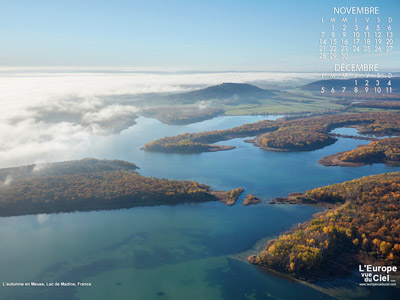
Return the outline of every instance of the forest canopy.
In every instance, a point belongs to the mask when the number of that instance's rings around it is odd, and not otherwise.
[[[337,265],[337,260],[347,257],[356,262],[365,258],[391,265],[400,264],[400,172],[396,172],[365,177],[342,183],[309,190],[303,194],[297,193],[291,196],[301,203],[327,204],[333,207],[310,221],[302,224],[276,239],[269,241],[265,249],[256,256],[249,257],[249,262],[288,273],[296,277],[305,278],[316,276],[336,274],[337,270],[331,268]]]
[[[29,171],[35,167],[24,167],[0,170],[0,174],[14,174],[15,178],[9,176],[0,181],[0,216],[76,211],[125,208],[137,206],[147,206],[184,203],[185,202],[226,201],[228,192],[213,191],[209,186],[193,181],[183,181],[163,179],[142,176],[134,171],[138,166],[127,162],[100,160],[87,160],[48,164],[48,173],[39,178],[34,171],[29,178]],[[58,167],[58,173],[54,175],[54,166]],[[58,174],[63,170],[66,174]],[[103,165],[104,171],[99,170]],[[19,179],[16,175],[21,174]]]
[[[400,137],[394,137],[392,138],[386,138],[374,141],[372,141],[367,145],[362,145],[357,148],[352,150],[339,153],[324,157],[320,161],[320,163],[326,166],[355,166],[376,163],[383,163],[391,165],[400,165]]]

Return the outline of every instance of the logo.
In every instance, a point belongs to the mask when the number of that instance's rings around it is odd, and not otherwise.
[[[363,265],[359,265],[358,269],[363,280],[364,281],[358,285],[363,286],[396,286],[396,280],[389,277],[399,270],[396,266],[385,266]]]

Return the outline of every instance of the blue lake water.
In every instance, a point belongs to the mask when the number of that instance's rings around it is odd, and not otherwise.
[[[360,134],[358,130],[359,129],[348,127],[349,128],[343,127],[345,128],[337,128],[331,131],[332,133],[346,135],[351,136],[364,137],[368,137],[372,138],[381,139],[389,137],[390,136],[377,136],[373,134]]]
[[[220,144],[236,145],[236,149],[223,152],[181,155],[143,152],[140,148],[145,143],[160,137],[182,133],[227,128],[262,119],[266,117],[222,117],[186,126],[165,125],[156,120],[140,117],[135,125],[117,135],[105,137],[93,137],[86,151],[74,154],[76,159],[90,157],[127,160],[138,164],[141,175],[177,179],[190,179],[205,183],[216,189],[230,189],[243,186],[247,193],[253,193],[263,198],[264,203],[244,208],[240,202],[230,208],[222,203],[186,204],[174,206],[144,207],[121,210],[0,218],[0,277],[2,282],[91,282],[91,287],[0,287],[0,299],[63,299],[67,300],[82,299],[104,300],[117,299],[225,299],[332,299],[332,296],[300,283],[283,278],[259,269],[239,259],[237,254],[252,248],[260,239],[275,236],[308,219],[318,210],[311,206],[270,205],[266,202],[278,196],[284,196],[288,193],[348,180],[368,175],[400,170],[380,164],[354,168],[324,167],[318,164],[318,160],[323,156],[350,149],[369,141],[339,138],[337,143],[317,151],[288,153],[263,151],[240,139],[225,141]],[[367,299],[389,299],[397,294],[398,289],[359,289],[357,282],[344,281],[336,283],[342,294],[352,293]]]

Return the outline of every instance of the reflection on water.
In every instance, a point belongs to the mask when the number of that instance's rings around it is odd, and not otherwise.
[[[344,127],[342,128],[337,128],[331,131],[331,133],[333,133],[343,135],[353,136],[362,137],[366,137],[378,139],[381,139],[389,137],[390,136],[377,136],[373,134],[360,134],[358,130],[358,129],[350,127]]]
[[[202,203],[204,204],[133,208],[124,210],[0,218],[0,281],[36,281],[43,282],[72,281],[91,282],[93,287],[33,288],[20,288],[0,287],[0,299],[208,299],[331,299],[333,298],[305,285],[270,274],[242,261],[233,258],[235,254],[251,248],[260,238],[277,235],[310,218],[318,209],[306,206],[271,205],[264,203],[255,206],[243,207],[240,202],[231,208],[220,203]],[[194,179],[210,185],[216,189],[229,189],[242,186],[249,192],[263,197],[265,201],[295,191],[303,191],[309,188],[343,181],[367,175],[399,170],[380,164],[355,168],[325,167],[318,164],[318,158],[341,151],[349,150],[366,141],[339,138],[337,143],[323,149],[311,152],[284,153],[263,151],[239,139],[223,142],[238,147],[232,151],[186,155],[150,153],[139,150],[143,144],[159,137],[187,132],[227,128],[261,119],[261,117],[219,117],[211,120],[186,126],[165,125],[153,119],[139,118],[138,124],[115,136],[107,137],[93,137],[90,147],[86,153],[77,153],[75,158],[90,157],[124,159],[138,164],[142,175],[182,179]],[[372,299],[384,295],[392,297],[397,289],[357,290],[358,295]],[[333,287],[342,286],[349,289],[349,281],[337,281]],[[342,295],[349,290],[342,289]],[[354,283],[350,287],[355,291]]]

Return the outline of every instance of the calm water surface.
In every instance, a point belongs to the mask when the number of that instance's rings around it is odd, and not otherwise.
[[[143,152],[140,148],[145,143],[160,137],[182,133],[227,128],[264,119],[260,117],[222,117],[186,126],[174,126],[162,124],[156,120],[140,117],[136,125],[116,135],[107,137],[94,137],[86,153],[76,153],[76,159],[90,157],[128,160],[140,166],[140,173],[147,176],[197,180],[210,185],[215,189],[230,189],[241,186],[248,192],[261,196],[266,202],[255,206],[244,207],[239,203],[231,208],[221,203],[187,204],[172,206],[147,207],[122,210],[0,218],[0,277],[2,282],[90,282],[93,287],[0,287],[0,299],[69,299],[91,299],[95,300],[128,299],[332,299],[333,297],[302,284],[268,273],[238,259],[237,254],[252,248],[257,241],[266,237],[273,237],[308,219],[319,210],[307,206],[267,205],[267,200],[294,192],[368,175],[400,170],[379,164],[354,168],[324,167],[318,164],[318,160],[323,156],[350,149],[368,141],[341,138],[333,145],[317,151],[292,153],[266,152],[238,139],[227,141],[220,144],[236,145],[236,149],[224,152],[182,155]],[[338,280],[320,285],[335,292],[330,295],[346,298],[351,294],[359,296],[363,299],[390,299],[397,296],[397,289],[391,288],[362,289],[357,287],[360,278],[355,275],[351,280]]]

